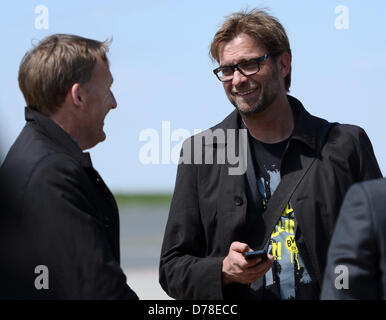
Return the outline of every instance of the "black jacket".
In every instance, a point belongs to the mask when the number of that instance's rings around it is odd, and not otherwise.
[[[321,299],[386,299],[386,179],[378,179],[357,184],[351,187],[346,196],[337,222],[328,253],[328,260],[324,277]]]
[[[113,196],[98,173],[94,170],[88,153],[83,153],[73,139],[63,130],[51,120],[31,108],[26,108],[26,125],[10,150],[0,170],[2,206],[0,218],[1,228],[1,297],[7,299],[137,299],[136,295],[126,283],[126,278],[120,266],[119,229],[118,209]],[[37,267],[42,265],[48,268],[49,274],[48,289],[36,289],[35,280],[42,274]]]
[[[160,264],[160,284],[169,295],[178,299],[218,299],[229,298],[242,299],[246,297],[248,285],[231,284],[222,289],[221,280],[222,261],[228,253],[232,241],[248,242],[247,209],[246,175],[228,175],[229,164],[191,164],[181,163],[178,168],[175,188],[163,242]],[[281,170],[282,181],[285,176],[300,170],[309,159],[315,159],[307,174],[296,188],[290,200],[303,238],[296,240],[301,257],[303,252],[307,250],[308,262],[307,268],[311,276],[320,287],[326,262],[327,249],[344,195],[353,182],[382,177],[370,142],[363,129],[350,125],[335,125],[330,131],[327,142],[323,145],[321,138],[321,130],[325,125],[326,121],[310,115],[296,98],[287,96],[295,115],[295,126],[283,158]],[[239,113],[235,110],[222,122],[211,129],[239,129],[242,122]],[[210,141],[204,145],[202,154],[221,148],[227,149],[229,145]],[[254,226],[259,234],[265,231],[262,219],[258,218]],[[194,145],[192,137],[188,144]]]

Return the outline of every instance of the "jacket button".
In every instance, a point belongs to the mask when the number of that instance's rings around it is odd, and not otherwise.
[[[241,206],[243,203],[243,199],[240,197],[236,196],[234,199],[234,204],[237,206]]]

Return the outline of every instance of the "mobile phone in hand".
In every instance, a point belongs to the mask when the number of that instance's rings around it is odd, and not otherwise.
[[[263,260],[261,261],[266,261],[268,259],[267,252],[266,250],[260,250],[256,251],[244,252],[243,254],[245,258],[246,259],[248,260],[254,258],[259,257]]]

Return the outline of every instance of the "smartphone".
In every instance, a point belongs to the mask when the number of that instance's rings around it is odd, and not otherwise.
[[[259,257],[263,260],[261,261],[266,261],[268,259],[267,255],[267,251],[265,250],[259,250],[257,251],[244,252],[243,254],[244,256],[247,260],[250,259],[254,258]]]

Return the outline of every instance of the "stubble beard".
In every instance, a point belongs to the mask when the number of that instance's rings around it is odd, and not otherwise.
[[[279,76],[277,68],[274,68],[272,77],[266,83],[265,90],[259,83],[259,90],[263,90],[259,95],[257,99],[252,106],[248,105],[247,107],[245,102],[240,103],[240,106],[237,102],[236,99],[232,99],[231,102],[236,108],[240,113],[246,116],[250,116],[258,114],[263,112],[269,108],[277,98],[279,96],[281,88]]]

